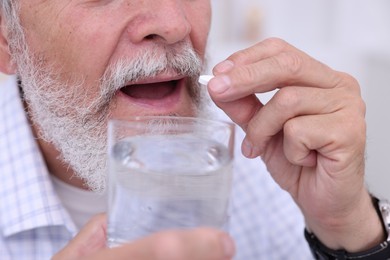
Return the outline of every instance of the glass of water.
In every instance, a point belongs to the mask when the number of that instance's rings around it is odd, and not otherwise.
[[[108,140],[109,171],[108,178],[109,205],[108,214],[108,246],[112,247],[127,242],[137,239],[152,233],[168,229],[203,227],[212,227],[227,230],[229,219],[229,213],[228,208],[231,189],[234,139],[234,124],[225,122],[186,117],[170,117],[148,116],[130,118],[124,121],[120,120],[109,121]]]

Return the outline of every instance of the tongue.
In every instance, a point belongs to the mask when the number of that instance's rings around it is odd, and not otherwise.
[[[123,92],[129,96],[139,99],[159,99],[163,98],[167,96],[173,92],[175,88],[175,84],[172,80],[171,82],[163,82],[150,84],[132,85],[122,88],[122,92]]]

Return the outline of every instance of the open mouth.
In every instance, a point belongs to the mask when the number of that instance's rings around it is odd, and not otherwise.
[[[139,84],[129,85],[121,88],[121,92],[132,98],[137,99],[149,99],[153,100],[162,99],[173,94],[178,86],[178,80],[171,80],[171,81],[151,83],[145,84]]]

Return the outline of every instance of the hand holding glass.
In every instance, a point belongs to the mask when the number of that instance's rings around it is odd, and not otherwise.
[[[110,120],[108,145],[109,161],[109,178],[108,182],[109,198],[108,223],[108,246],[113,246],[134,240],[152,233],[168,229],[189,228],[204,226],[219,228],[226,230],[229,218],[228,207],[231,188],[234,138],[234,125],[230,123],[185,117],[136,117],[124,121],[118,120]]]

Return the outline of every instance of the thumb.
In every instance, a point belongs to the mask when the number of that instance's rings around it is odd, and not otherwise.
[[[94,253],[106,247],[106,230],[107,226],[106,222],[107,220],[105,214],[101,214],[93,217],[73,239],[69,242],[67,246],[60,251],[52,258],[53,260],[72,259],[79,259],[85,257]]]

